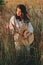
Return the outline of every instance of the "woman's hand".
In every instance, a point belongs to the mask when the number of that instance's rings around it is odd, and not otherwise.
[[[25,31],[24,34],[24,38],[27,38],[27,31]]]
[[[25,37],[27,39],[31,33],[27,31],[25,31],[24,35],[24,39]]]
[[[22,33],[20,29],[18,31],[21,36],[22,34]]]

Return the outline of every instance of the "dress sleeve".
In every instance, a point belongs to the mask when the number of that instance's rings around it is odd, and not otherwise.
[[[14,21],[15,17],[13,15],[10,20],[9,27],[11,32],[13,33],[14,31],[14,27],[13,28],[12,23],[14,25]]]
[[[35,32],[34,31],[32,24],[29,22],[28,25],[28,31],[31,33]]]

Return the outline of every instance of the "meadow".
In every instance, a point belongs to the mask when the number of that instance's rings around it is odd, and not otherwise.
[[[30,0],[24,0],[26,1],[18,0],[19,1],[15,0],[17,1],[11,0],[13,1],[9,0],[5,0],[4,3],[4,5],[0,5],[0,65],[17,65],[20,63],[18,62],[17,61],[17,55],[15,54],[16,52],[14,44],[14,40],[12,35],[7,32],[9,31],[4,28],[4,25],[7,21],[9,24],[11,16],[13,16],[15,13],[15,9],[17,5],[18,4],[22,3],[26,5],[27,10],[28,14],[27,14],[30,19],[30,21],[32,24],[34,29],[34,33],[35,39],[33,45],[31,47],[31,51],[33,52],[31,56],[33,61],[33,65],[43,65],[43,1],[41,0],[40,1],[38,0],[37,1],[33,0],[32,1]],[[25,60],[25,55],[24,57],[22,53],[22,56]],[[22,60],[19,62],[22,62],[23,58]],[[24,60],[27,62],[29,61]],[[25,63],[23,64],[25,65]],[[25,50],[24,51],[25,53]]]

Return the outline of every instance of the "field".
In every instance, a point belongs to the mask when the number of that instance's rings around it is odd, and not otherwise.
[[[31,51],[33,51],[32,58],[33,59],[33,63],[34,65],[43,65],[43,0],[24,0],[24,1],[23,0],[17,0],[15,1],[15,0],[4,0],[4,5],[0,5],[0,65],[16,65],[16,59],[17,59],[17,55],[15,55],[16,51],[15,51],[15,47],[14,47],[14,39],[13,39],[13,36],[11,34],[9,35],[8,30],[7,30],[4,28],[4,25],[7,22],[9,23],[10,21],[11,16],[13,16],[15,14],[15,8],[16,8],[17,4],[20,4],[21,3],[21,4],[25,4],[26,5],[27,11],[28,12],[28,16],[30,18],[30,21],[32,24],[34,28],[35,42],[34,43],[35,45],[31,46]],[[24,56],[22,56],[25,59],[25,57]],[[16,56],[16,59],[15,59],[15,56]],[[28,62],[25,60],[26,62]],[[24,63],[24,65],[26,64]],[[25,52],[25,49],[24,52]],[[22,60],[21,60],[22,63]],[[36,62],[34,63],[34,62]],[[12,64],[12,63],[14,63]],[[15,61],[15,62],[14,61]],[[18,62],[17,62],[18,63]],[[18,65],[18,64],[17,65]]]

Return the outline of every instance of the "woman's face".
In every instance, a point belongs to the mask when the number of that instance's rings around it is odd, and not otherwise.
[[[21,18],[22,13],[20,8],[17,8],[16,12],[17,16],[20,16]]]

